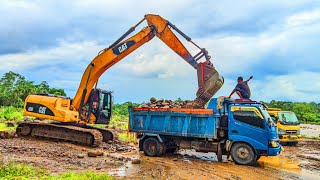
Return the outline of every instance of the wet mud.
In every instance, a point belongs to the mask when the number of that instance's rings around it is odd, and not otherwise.
[[[88,170],[98,172],[106,172],[112,175],[117,179],[320,179],[320,141],[310,140],[303,140],[296,146],[284,146],[285,151],[279,156],[275,157],[261,157],[259,161],[253,166],[243,166],[237,165],[225,156],[222,163],[218,162],[214,153],[199,153],[188,150],[182,150],[174,154],[166,155],[162,157],[147,157],[143,153],[138,151],[136,145],[120,143],[107,144],[98,148],[92,148],[75,145],[67,142],[53,142],[44,140],[32,139],[15,138],[13,139],[0,139],[0,163],[8,163],[12,162],[19,163],[27,163],[37,167],[46,168],[54,174],[59,174],[68,171],[84,171]],[[103,151],[103,155],[96,157],[88,157],[89,151]]]

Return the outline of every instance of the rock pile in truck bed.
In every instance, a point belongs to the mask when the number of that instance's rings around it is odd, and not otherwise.
[[[190,100],[180,101],[176,101],[160,99],[157,99],[153,97],[151,99],[150,97],[150,102],[144,103],[139,106],[141,108],[200,108],[202,107],[198,107],[195,101]]]

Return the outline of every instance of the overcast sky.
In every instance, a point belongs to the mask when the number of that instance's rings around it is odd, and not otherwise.
[[[173,0],[152,1],[148,0],[89,0],[69,1],[49,0],[29,1],[0,0],[0,43],[0,76],[9,71],[19,73],[36,82],[46,81],[52,86],[58,88],[64,88],[68,96],[73,97],[77,89],[83,72],[89,63],[101,49],[106,48],[132,26],[142,19],[145,14],[158,14],[170,21],[188,35],[198,44],[208,50],[214,64],[220,73],[225,79],[225,83],[217,95],[229,95],[236,84],[237,77],[242,76],[246,79],[252,74],[255,78],[249,83],[252,93],[252,99],[265,101],[278,100],[303,101],[320,101],[320,1],[298,0],[235,1]],[[197,82],[196,71],[155,37],[154,39],[131,54],[104,73],[99,82],[99,88],[114,91],[114,100],[119,103],[130,101],[139,102],[148,101],[150,97],[173,99],[194,99],[197,88]],[[192,45],[186,45],[194,55],[197,51]],[[146,26],[145,22],[138,30]]]

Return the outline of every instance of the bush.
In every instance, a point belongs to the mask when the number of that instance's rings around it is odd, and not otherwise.
[[[12,106],[1,106],[0,109],[0,119],[7,121],[10,120],[15,120],[13,121],[22,120],[23,118],[23,109],[21,108],[16,108]]]

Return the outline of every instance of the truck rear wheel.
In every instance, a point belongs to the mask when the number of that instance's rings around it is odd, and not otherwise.
[[[143,150],[145,155],[149,156],[156,157],[160,156],[166,152],[166,148],[164,143],[159,142],[156,138],[149,138],[145,140],[143,144]]]
[[[233,161],[237,164],[244,165],[252,165],[256,160],[256,155],[252,147],[247,144],[243,143],[237,143],[233,145],[231,149],[231,153]]]
[[[217,155],[218,162],[222,162],[222,154],[221,143],[218,143],[217,151],[216,155]]]

